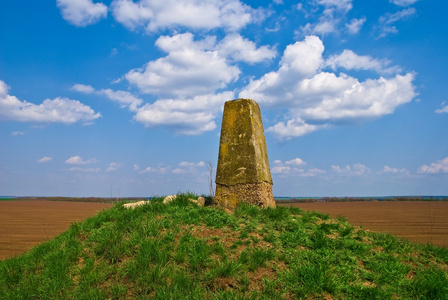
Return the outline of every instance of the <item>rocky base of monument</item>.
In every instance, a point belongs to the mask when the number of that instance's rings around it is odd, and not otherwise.
[[[243,202],[251,204],[256,205],[263,208],[269,208],[267,207],[275,208],[276,204],[273,195],[272,188],[272,184],[265,182],[260,183],[238,184],[228,186],[216,183],[216,195],[214,198],[215,203],[219,205],[230,209],[234,209],[239,203]]]

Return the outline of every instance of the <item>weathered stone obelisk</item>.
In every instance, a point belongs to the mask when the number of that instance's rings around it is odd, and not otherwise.
[[[258,105],[254,100],[246,99],[239,99],[231,101],[227,101],[224,106],[217,170],[216,179],[216,189],[215,202],[219,205],[232,209],[240,202],[244,202],[257,205],[264,208],[276,206],[272,191],[272,181],[260,109]]]

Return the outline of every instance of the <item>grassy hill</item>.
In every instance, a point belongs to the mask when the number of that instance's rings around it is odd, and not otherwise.
[[[232,215],[214,207],[198,207],[188,202],[189,194],[185,194],[169,205],[163,205],[157,198],[149,205],[126,211],[120,203],[81,223],[73,224],[69,230],[52,240],[19,257],[0,262],[0,299],[249,299],[448,299],[448,250],[429,245],[414,244],[387,234],[373,233],[350,225],[344,218],[332,219],[327,215],[315,212],[306,212],[296,208],[261,209],[246,205],[239,206]]]

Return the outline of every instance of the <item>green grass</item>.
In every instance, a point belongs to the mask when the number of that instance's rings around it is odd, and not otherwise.
[[[74,224],[65,233],[19,257],[0,262],[0,299],[289,299],[448,299],[448,250],[430,245],[415,244],[388,234],[373,233],[353,226],[342,217],[335,220],[324,214],[283,207],[263,210],[253,206],[240,205],[232,215],[213,207],[198,207],[188,202],[189,194],[185,194],[169,205],[162,205],[162,198],[156,199],[149,205],[126,211],[120,203],[81,223]]]

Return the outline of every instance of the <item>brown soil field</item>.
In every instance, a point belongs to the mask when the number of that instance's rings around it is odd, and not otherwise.
[[[108,203],[61,202],[40,200],[22,201],[0,201],[0,260],[13,257],[29,250],[36,245],[53,238],[68,229],[72,223],[81,221],[89,217],[94,215],[100,211],[113,205]]]
[[[448,248],[448,202],[424,201],[399,202],[379,201],[367,201],[365,202],[337,202],[331,203],[325,202],[309,203],[277,204],[281,206],[294,206],[309,211],[316,211],[328,214],[335,218],[338,216],[344,216],[351,224],[355,225],[362,226],[366,229],[377,232],[388,232],[397,236],[421,243],[431,243],[435,245]]]
[[[310,203],[277,204],[281,206],[288,206],[292,205],[308,211],[312,210],[329,214],[333,217],[342,216],[346,217],[351,224],[362,226],[366,229],[378,232],[388,232],[400,237],[406,238],[413,241],[424,243],[430,242],[439,246],[448,247],[448,202],[387,202],[365,201],[367,202],[358,202]],[[108,203],[63,202],[39,200],[29,201],[0,201],[0,260],[7,259],[26,252],[36,245],[51,239],[68,229],[73,222],[79,222],[113,205]]]

